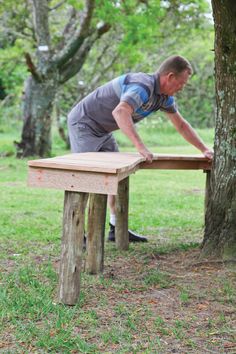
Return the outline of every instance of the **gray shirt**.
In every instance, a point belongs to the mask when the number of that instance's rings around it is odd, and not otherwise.
[[[130,73],[118,77],[96,89],[82,100],[73,108],[68,117],[70,124],[81,123],[90,127],[95,133],[102,134],[108,133],[113,131],[119,129],[112,113],[115,107],[121,102],[126,102],[132,107],[134,111],[132,115],[133,122],[136,123],[140,121],[152,113],[158,110],[174,113],[177,111],[173,96],[168,96],[160,93],[159,75],[151,75],[143,73]]]

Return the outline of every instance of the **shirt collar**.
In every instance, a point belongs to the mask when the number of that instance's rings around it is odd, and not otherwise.
[[[154,76],[154,91],[156,95],[161,95],[160,90],[160,77],[159,73],[156,73],[152,76]]]

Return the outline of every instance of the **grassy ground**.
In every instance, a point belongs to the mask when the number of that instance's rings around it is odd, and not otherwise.
[[[203,211],[205,175],[199,171],[140,171],[131,177],[130,210],[129,224],[132,229],[148,236],[149,240],[147,244],[135,245],[131,244],[128,252],[117,252],[113,244],[106,243],[105,270],[102,275],[96,276],[82,275],[82,289],[79,303],[73,307],[67,307],[57,303],[57,286],[60,251],[61,221],[63,202],[63,192],[54,190],[40,190],[26,188],[27,161],[8,156],[13,152],[12,141],[17,138],[16,134],[3,131],[0,137],[0,191],[1,195],[0,214],[0,353],[182,353],[236,353],[235,329],[236,325],[235,306],[235,294],[236,274],[234,268],[218,263],[198,262],[199,248],[203,233]],[[187,153],[198,153],[168,127],[157,132],[154,128],[148,131],[144,125],[141,129],[141,133],[154,152]],[[66,153],[59,139],[55,136],[54,155]],[[132,151],[124,138],[118,133],[117,137],[123,150]],[[212,131],[200,131],[201,135],[212,145]]]

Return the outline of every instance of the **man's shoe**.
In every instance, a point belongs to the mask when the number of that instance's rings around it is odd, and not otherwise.
[[[115,242],[115,226],[109,223],[110,227],[109,233],[108,236],[108,241],[113,242]]]
[[[148,242],[148,239],[147,238],[137,234],[130,230],[128,230],[129,238],[129,242]]]
[[[147,238],[144,237],[137,234],[130,230],[128,230],[129,240],[131,242],[148,242]],[[111,224],[109,224],[110,226],[110,228],[108,236],[108,241],[113,242],[115,242],[115,226]]]

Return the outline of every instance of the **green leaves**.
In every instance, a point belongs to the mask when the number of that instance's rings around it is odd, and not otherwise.
[[[81,0],[67,0],[67,3],[72,6],[77,10],[80,11],[84,9],[84,5],[85,1]]]

